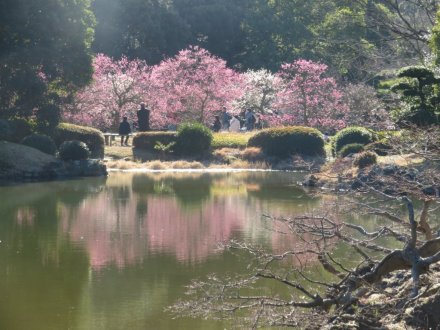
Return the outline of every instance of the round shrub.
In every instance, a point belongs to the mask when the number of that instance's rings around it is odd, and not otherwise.
[[[348,144],[346,145],[339,151],[338,156],[342,158],[345,157],[346,157],[351,154],[356,154],[364,150],[364,145],[358,143],[354,143],[352,144]]]
[[[333,139],[333,150],[334,154],[338,154],[342,148],[346,145],[355,143],[359,144],[366,145],[373,142],[373,135],[370,131],[365,128],[361,127],[348,127],[343,129],[337,133]]]
[[[176,142],[177,136],[176,132],[142,132],[136,134],[133,138],[133,147],[135,148],[152,152],[156,152],[155,146],[159,143],[164,145],[168,145],[171,143]]]
[[[55,154],[57,150],[55,143],[52,138],[46,135],[38,134],[33,134],[24,138],[21,142],[21,144],[37,149],[47,154],[54,155],[56,155]]]
[[[369,151],[366,151],[356,155],[353,164],[359,168],[363,168],[377,163],[377,154],[373,152]]]
[[[83,160],[88,159],[90,155],[90,151],[86,144],[83,142],[76,140],[72,140],[74,141],[64,141],[61,145],[59,149],[59,158],[65,161],[74,160]]]
[[[53,137],[56,145],[60,146],[63,142],[68,141],[76,140],[84,142],[88,147],[90,151],[90,157],[95,158],[104,158],[104,137],[101,131],[90,127],[81,126],[67,123],[60,123],[56,128]]]
[[[176,144],[174,148],[175,152],[180,155],[189,156],[193,156],[203,154],[207,152],[210,149],[213,137],[211,130],[205,126],[199,123],[186,123],[179,126],[177,133],[177,137]]]
[[[248,147],[258,147],[262,149],[265,154],[271,156],[284,157],[295,154],[302,155],[307,155],[320,156],[325,155],[323,135],[316,129],[307,127],[295,126],[288,127],[282,127],[270,128],[262,130],[249,139]]]

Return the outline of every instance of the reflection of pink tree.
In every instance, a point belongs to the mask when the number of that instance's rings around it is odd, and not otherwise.
[[[274,226],[274,231],[262,236],[263,225],[258,219],[262,213],[275,209],[282,214],[303,213],[309,210],[309,204],[294,205],[289,201],[266,200],[257,198],[249,198],[245,190],[238,195],[221,194],[195,208],[185,208],[174,195],[160,195],[137,193],[131,190],[129,184],[121,188],[113,187],[91,196],[77,208],[60,207],[59,238],[67,236],[76,244],[84,248],[89,256],[92,268],[96,270],[112,265],[122,268],[128,265],[141,263],[146,255],[163,253],[172,255],[182,262],[201,262],[216,252],[217,243],[229,241],[237,234],[238,238],[243,234],[252,240],[257,239],[257,244],[270,243],[274,252],[287,245],[294,248],[297,241],[280,234],[281,230]],[[28,216],[25,209],[19,218],[23,223]],[[258,185],[244,185],[249,189],[258,189]],[[223,186],[225,181],[215,181],[214,185]],[[238,185],[236,176],[233,185]]]
[[[348,108],[342,101],[342,93],[339,89],[334,79],[329,77],[324,77],[327,67],[327,65],[305,60],[298,60],[290,64],[284,64],[276,75],[281,79],[282,85],[281,89],[277,94],[274,106],[278,114],[266,117],[272,124],[284,125],[288,124],[310,126],[322,129],[339,129],[345,126],[345,118]]]
[[[68,233],[72,240],[83,245],[89,254],[92,267],[98,269],[110,264],[115,264],[119,267],[140,262],[145,254],[156,251],[174,254],[179,261],[199,261],[204,259],[214,252],[217,242],[230,239],[233,232],[243,227],[246,218],[244,207],[240,208],[230,200],[224,200],[202,206],[202,210],[182,211],[181,205],[173,198],[145,196],[148,207],[143,219],[138,219],[136,212],[136,198],[132,198],[123,205],[119,204],[109,207],[107,195],[101,194],[76,211],[69,214],[64,210],[61,229],[63,233]]]
[[[225,61],[212,55],[206,50],[196,47],[192,47],[179,52],[175,57],[164,61],[154,68],[152,78],[155,91],[151,96],[154,110],[166,116],[168,123],[177,124],[183,121],[196,121],[208,124],[212,122],[215,114],[219,114],[222,106],[227,106],[242,93],[239,86],[240,75],[231,69],[227,68]]]

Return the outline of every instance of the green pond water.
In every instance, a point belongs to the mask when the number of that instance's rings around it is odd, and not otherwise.
[[[226,274],[243,272],[246,265],[238,257],[218,249],[218,243],[234,239],[262,245],[274,251],[282,250],[289,242],[281,233],[268,230],[262,214],[282,215],[287,216],[309,212],[321,205],[326,197],[312,197],[297,184],[302,174],[277,172],[205,173],[114,173],[107,178],[97,178],[72,181],[37,183],[0,187],[0,330],[62,329],[229,329],[228,323],[180,318],[175,320],[163,309],[184,296],[185,287],[193,279],[212,273]]]

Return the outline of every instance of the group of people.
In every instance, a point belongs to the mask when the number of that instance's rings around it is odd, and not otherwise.
[[[150,110],[145,107],[145,104],[142,103],[139,110],[137,111],[138,125],[138,130],[142,132],[150,130],[149,121],[150,114]],[[120,123],[118,132],[121,138],[121,146],[128,146],[128,140],[130,135],[132,131],[129,123],[128,122],[128,118],[124,115],[122,122]]]
[[[225,107],[223,107],[221,115],[216,115],[214,123],[212,126],[212,130],[216,132],[222,130],[232,132],[239,132],[243,130],[250,131],[256,128],[260,128],[261,123],[258,116],[254,113],[252,109],[247,109],[244,114],[244,116],[237,116],[239,115],[232,116],[228,113]]]
[[[227,112],[226,107],[223,107],[221,115],[216,115],[214,123],[212,126],[212,130],[216,132],[222,130],[232,132],[239,132],[243,130],[251,131],[255,128],[261,128],[261,123],[258,116],[254,113],[252,109],[247,109],[242,117],[237,115],[232,116]],[[140,106],[140,110],[137,111],[138,125],[138,131],[142,132],[150,130],[149,120],[150,116],[150,110],[147,109],[143,103]],[[121,138],[121,146],[129,146],[128,141],[132,130],[128,121],[128,117],[124,116],[122,121],[119,126],[119,134]]]

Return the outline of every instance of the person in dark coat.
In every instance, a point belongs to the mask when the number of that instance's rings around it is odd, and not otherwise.
[[[140,110],[137,111],[138,123],[138,130],[141,132],[148,131],[150,130],[149,121],[150,114],[150,110],[146,108],[144,103],[143,103],[139,106],[141,106]]]
[[[125,144],[127,147],[128,145],[129,134],[131,133],[131,129],[130,125],[127,120],[128,119],[127,117],[123,117],[123,121],[120,123],[119,128],[119,134],[121,137],[121,146],[122,146]],[[124,140],[124,136],[125,138],[125,143]]]
[[[219,132],[222,126],[221,121],[220,123],[220,119],[218,115],[216,115],[215,118],[215,120],[212,126],[212,130],[215,132]]]

